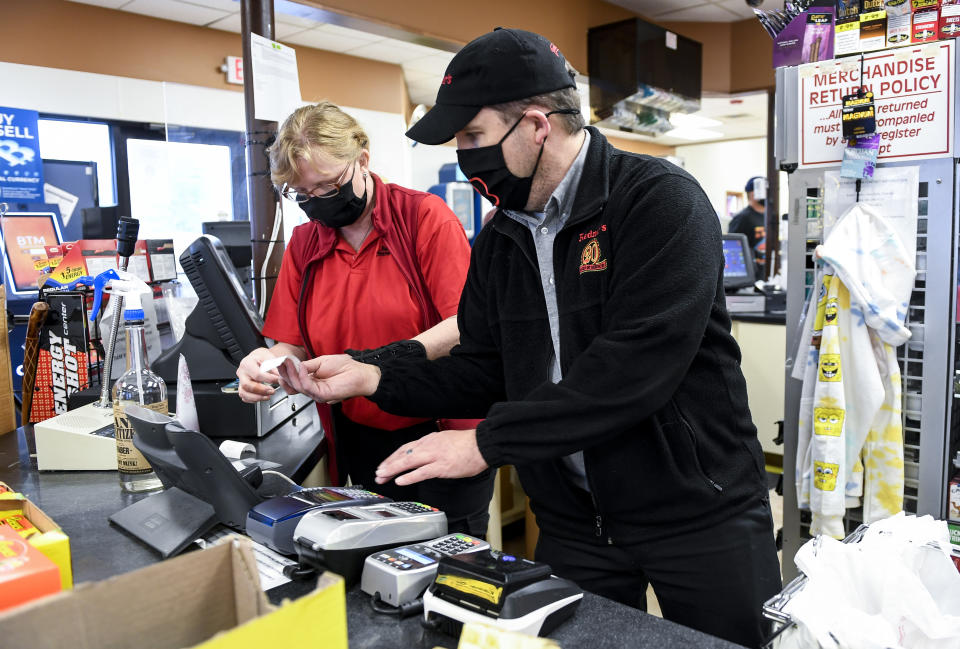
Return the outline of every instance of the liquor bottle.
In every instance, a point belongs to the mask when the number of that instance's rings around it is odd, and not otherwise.
[[[149,293],[149,288],[138,279],[113,280],[113,293],[123,295],[127,304],[123,312],[126,341],[127,370],[116,382],[112,390],[119,479],[123,491],[135,493],[162,489],[162,484],[144,456],[133,444],[134,429],[125,412],[126,405],[135,404],[167,415],[167,390],[164,381],[149,369],[144,324],[144,313],[140,302],[141,290]]]

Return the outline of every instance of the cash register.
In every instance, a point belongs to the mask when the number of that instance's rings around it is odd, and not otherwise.
[[[203,235],[193,242],[180,256],[180,262],[198,297],[198,303],[186,320],[185,332],[180,341],[151,363],[151,367],[165,382],[172,392],[176,387],[179,357],[182,353],[188,362],[201,430],[210,435],[228,435],[232,438],[245,437],[261,437],[283,425],[295,425],[305,433],[307,429],[319,427],[320,423],[314,402],[304,395],[289,395],[278,389],[270,400],[253,404],[244,403],[234,394],[223,393],[223,388],[235,380],[238,365],[246,355],[265,344],[262,334],[263,320],[243,288],[238,274],[223,244],[215,236]]]

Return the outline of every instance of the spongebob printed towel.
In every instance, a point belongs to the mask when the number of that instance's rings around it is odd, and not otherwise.
[[[809,507],[812,513],[811,533],[843,538],[843,516],[846,508],[864,505],[864,522],[872,522],[903,510],[903,446],[901,416],[901,379],[894,346],[910,336],[903,323],[915,271],[897,237],[878,214],[859,204],[847,212],[816,255],[827,262],[818,276],[818,294],[809,307],[798,357],[807,359],[802,368],[804,384],[801,397],[797,462],[797,490],[800,507]],[[857,289],[848,291],[848,282]]]

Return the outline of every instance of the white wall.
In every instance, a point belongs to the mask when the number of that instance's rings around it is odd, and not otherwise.
[[[695,177],[702,186],[724,226],[729,222],[729,217],[726,213],[726,191],[743,192],[746,181],[753,176],[766,176],[766,138],[754,138],[742,140],[736,140],[676,147],[676,155],[684,160],[684,168]]]
[[[676,155],[684,160],[684,168],[696,178],[703,188],[720,219],[725,232],[730,219],[726,212],[726,191],[743,192],[746,181],[754,176],[766,176],[766,138],[752,138],[740,140],[734,140],[676,147]],[[787,212],[788,206],[788,197],[787,174],[780,172],[780,214]],[[781,228],[780,239],[786,238],[786,228]]]

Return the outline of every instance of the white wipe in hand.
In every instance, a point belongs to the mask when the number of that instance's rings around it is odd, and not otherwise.
[[[287,371],[299,372],[301,361],[293,355],[284,355],[264,361],[260,364],[260,370],[263,372],[268,372],[278,368],[288,360],[292,362],[292,370],[289,366]]]

